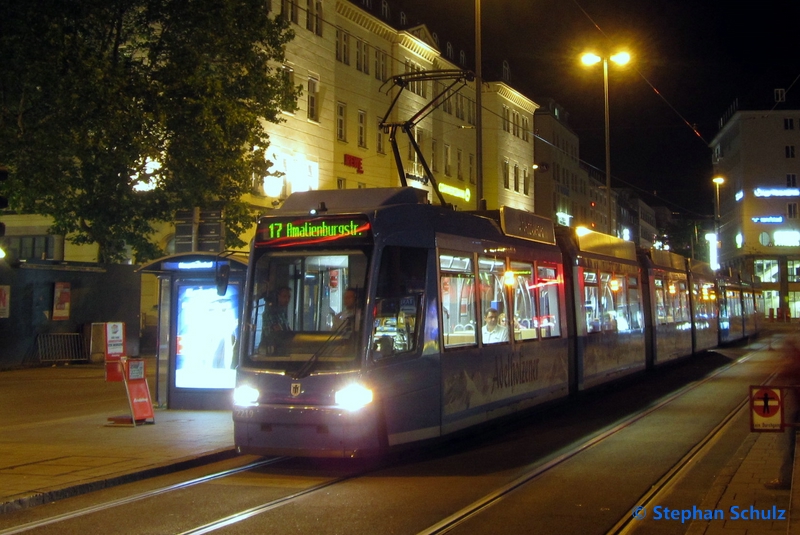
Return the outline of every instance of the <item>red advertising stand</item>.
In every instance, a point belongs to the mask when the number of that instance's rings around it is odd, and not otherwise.
[[[118,416],[108,418],[108,426],[134,426],[149,423],[154,423],[154,411],[146,376],[145,360],[141,359],[131,359],[124,356],[125,340],[125,323],[107,323],[105,331],[105,376],[107,382],[124,382],[130,410],[130,416]]]

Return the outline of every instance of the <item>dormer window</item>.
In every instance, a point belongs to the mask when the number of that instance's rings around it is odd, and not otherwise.
[[[449,42],[447,42],[446,47],[446,56],[450,59],[452,60],[453,56],[453,48],[451,43]]]
[[[390,17],[390,11],[389,4],[387,0],[382,0],[381,7],[381,16],[387,21]]]
[[[459,60],[460,64],[462,67],[466,66],[466,55],[464,51],[462,50],[461,49],[459,56]]]
[[[508,82],[510,78],[510,67],[508,61],[504,60],[502,63],[502,75],[504,82]]]
[[[405,13],[401,11],[400,14],[400,23],[401,27],[405,27],[407,24],[406,14]]]

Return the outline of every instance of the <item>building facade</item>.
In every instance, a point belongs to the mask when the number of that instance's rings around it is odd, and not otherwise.
[[[772,110],[746,111],[733,109],[721,124],[721,129],[711,142],[714,176],[721,176],[725,181],[719,187],[719,233],[720,263],[722,267],[731,267],[749,276],[760,277],[764,291],[766,312],[788,309],[792,317],[800,316],[800,218],[798,214],[800,191],[797,178],[800,168],[800,110],[779,109],[787,105],[778,101]]]
[[[444,52],[439,49],[438,38],[423,25],[403,28],[404,15],[393,17],[387,2],[351,2],[344,0],[273,0],[265,2],[265,8],[289,21],[296,37],[287,45],[284,64],[274,66],[303,89],[296,111],[283,113],[281,123],[265,125],[271,140],[266,154],[276,174],[255,178],[247,202],[263,212],[272,209],[293,192],[317,189],[346,189],[400,186],[402,174],[410,186],[428,190],[431,202],[438,202],[421,163],[424,157],[446,201],[461,211],[478,208],[475,83],[465,79],[448,89],[452,80],[420,80],[407,84],[393,107],[392,102],[400,89],[393,81],[394,76],[430,71],[466,71],[466,57],[462,52],[454,63],[452,47],[447,43]],[[534,211],[533,153],[534,102],[504,82],[484,82],[482,87],[483,129],[483,194],[489,209],[504,205]],[[73,247],[62,237],[47,236],[48,220],[42,217],[22,215],[2,218],[8,227],[7,240],[23,258],[97,261],[96,246]],[[379,128],[380,123],[403,125],[444,90],[435,107],[416,122],[411,130],[423,156],[416,153],[402,127],[396,130],[397,145],[402,168],[398,168],[388,128]],[[174,252],[174,226],[165,224],[154,237],[165,252]]]
[[[552,99],[547,99],[535,112],[534,154],[536,158],[535,183],[535,212],[565,226],[583,226],[602,233],[613,233],[616,228],[617,209],[615,195],[612,191],[612,220],[610,226],[608,219],[608,199],[604,174],[582,162],[579,156],[579,139],[569,126],[568,113]]]

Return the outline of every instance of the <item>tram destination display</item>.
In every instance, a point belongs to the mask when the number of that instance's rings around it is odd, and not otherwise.
[[[358,244],[369,243],[371,239],[371,227],[367,218],[362,216],[340,216],[283,217],[278,218],[264,217],[259,222],[256,239],[256,244],[262,246],[266,245],[275,246],[306,244],[320,244],[332,241]]]

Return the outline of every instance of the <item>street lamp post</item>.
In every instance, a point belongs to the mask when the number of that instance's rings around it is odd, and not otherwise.
[[[718,260],[719,256],[720,228],[720,187],[725,181],[724,177],[718,176],[711,179],[715,186],[715,207],[714,228],[715,242],[714,247],[717,254],[716,257]],[[717,259],[717,264],[713,269],[719,269],[719,263]]]
[[[609,59],[619,65],[626,65],[630,60],[630,55],[626,52],[621,52],[609,57],[606,56],[602,57],[592,53],[587,53],[582,56],[582,62],[586,65],[593,65],[601,61],[603,62],[604,89],[604,108],[605,130],[605,166],[607,199],[607,226],[609,233],[613,235],[612,228],[612,207],[610,157],[610,131],[609,108],[608,73],[608,63]]]

